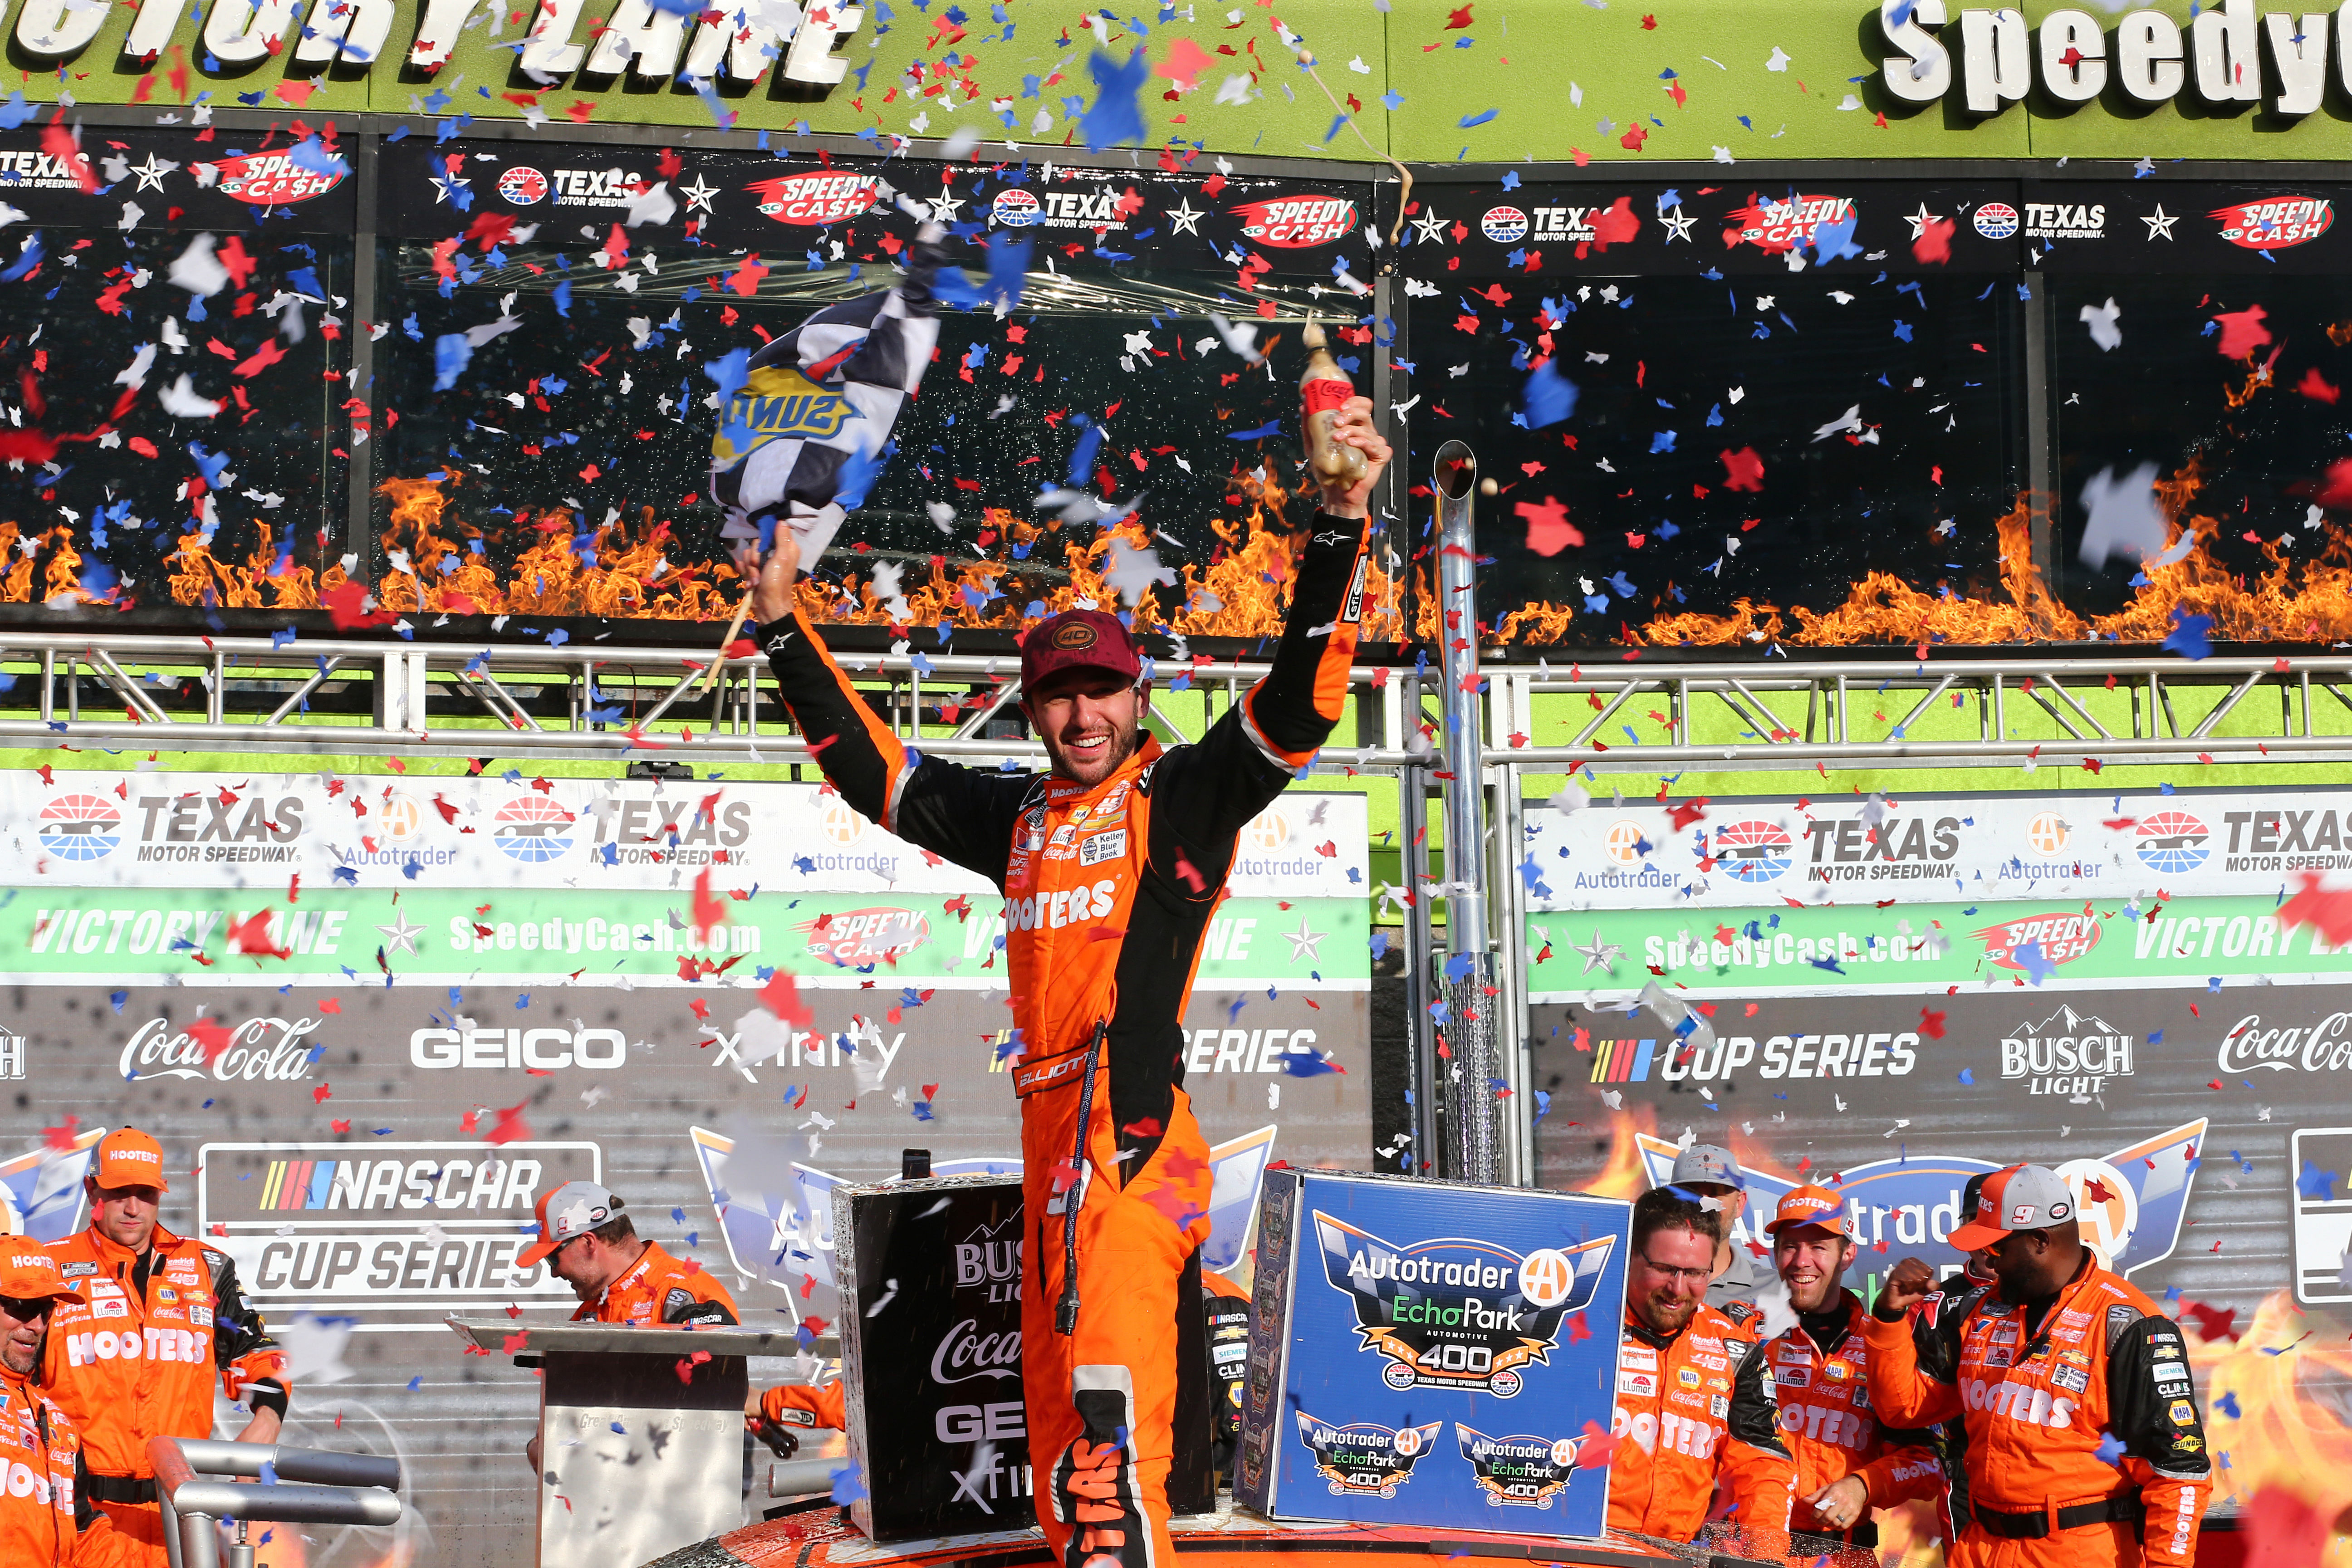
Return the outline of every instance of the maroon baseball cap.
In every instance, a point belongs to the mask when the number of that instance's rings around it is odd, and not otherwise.
[[[1141,649],[1116,616],[1102,610],[1071,610],[1051,616],[1031,629],[1022,642],[1022,683],[1027,691],[1051,675],[1066,668],[1082,668],[1108,670],[1131,681],[1141,677]]]

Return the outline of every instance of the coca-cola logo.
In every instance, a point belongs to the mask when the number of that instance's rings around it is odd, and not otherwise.
[[[291,1081],[308,1078],[314,1048],[308,1036],[321,1026],[318,1017],[293,1018],[253,1017],[235,1026],[201,1019],[184,1031],[162,1017],[144,1023],[124,1042],[119,1060],[119,1075],[126,1081],[162,1078],[200,1079],[209,1077],[218,1082]]]
[[[323,173],[303,166],[286,153],[249,154],[223,160],[219,165],[218,189],[224,194],[252,205],[271,206],[307,201],[332,190],[344,177],[341,172]]]
[[[2218,1066],[2224,1075],[2261,1068],[2273,1070],[2341,1071],[2352,1067],[2352,1014],[2338,1011],[2306,1027],[2264,1028],[2259,1014],[2244,1016],[2225,1034],[2217,1052]]]
[[[976,1320],[968,1318],[957,1322],[940,1342],[929,1363],[933,1383],[945,1386],[982,1378],[1019,1380],[1021,1373],[1021,1335],[1018,1330],[981,1332]]]
[[[1355,230],[1360,217],[1354,200],[1329,196],[1280,196],[1246,204],[1232,210],[1232,216],[1242,221],[1244,235],[1264,246],[1278,248],[1307,248],[1337,241]]]

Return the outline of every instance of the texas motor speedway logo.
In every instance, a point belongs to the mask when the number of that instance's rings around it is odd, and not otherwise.
[[[1389,1358],[1381,1380],[1395,1390],[1424,1386],[1513,1397],[1522,1387],[1521,1365],[1548,1363],[1563,1317],[1584,1307],[1598,1288],[1615,1237],[1607,1236],[1567,1248],[1540,1248],[1524,1256],[1492,1243],[1454,1237],[1398,1246],[1317,1210],[1314,1219],[1330,1286],[1349,1295],[1356,1309],[1360,1346]]]

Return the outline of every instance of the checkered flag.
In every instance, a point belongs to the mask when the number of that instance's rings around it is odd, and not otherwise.
[[[886,444],[902,403],[916,390],[939,337],[933,281],[944,258],[942,228],[926,223],[912,242],[905,278],[890,289],[822,308],[748,360],[740,384],[727,390],[713,447],[709,492],[727,513],[722,537],[733,542],[755,541],[768,518],[787,518],[801,542],[803,561],[812,564],[827,546],[847,512],[862,503],[881,467]]]

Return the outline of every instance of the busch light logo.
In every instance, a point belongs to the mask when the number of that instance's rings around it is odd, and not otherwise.
[[[1792,863],[1793,848],[1790,834],[1773,823],[1749,820],[1727,825],[1713,833],[1710,854],[1727,875],[1747,885],[1769,882],[1782,875]]]
[[[77,793],[54,798],[41,809],[37,835],[45,851],[71,861],[99,860],[112,851],[121,841],[121,813],[116,804],[96,795]]]
[[[1317,1470],[1327,1479],[1332,1496],[1371,1496],[1393,1500],[1399,1487],[1409,1481],[1415,1463],[1433,1450],[1444,1423],[1393,1429],[1370,1422],[1338,1426],[1318,1419],[1300,1408],[1296,1413],[1300,1440],[1314,1453]]]
[[[1036,195],[1024,189],[1013,187],[1000,191],[992,203],[992,216],[999,225],[1010,227],[1027,227],[1039,224],[1045,216]]]
[[[1483,1390],[1506,1399],[1520,1392],[1524,1364],[1547,1364],[1563,1317],[1587,1304],[1599,1285],[1615,1238],[1608,1236],[1563,1249],[1541,1248],[1524,1256],[1496,1245],[1464,1238],[1439,1238],[1399,1247],[1318,1210],[1313,1215],[1329,1284],[1350,1296],[1356,1307],[1360,1345],[1390,1358],[1381,1377],[1393,1389],[1426,1386],[1460,1391]]]
[[[1462,1457],[1471,1467],[1475,1479],[1491,1507],[1527,1506],[1549,1510],[1570,1482],[1580,1439],[1517,1435],[1492,1438],[1456,1421],[1455,1429]]]
[[[1490,240],[1499,244],[1510,244],[1521,239],[1528,230],[1528,214],[1516,206],[1499,205],[1486,210],[1481,220],[1482,232]]]
[[[576,820],[573,815],[553,801],[537,795],[518,795],[497,812],[493,825],[493,839],[498,847],[511,858],[530,865],[557,860],[572,847],[572,838],[567,830]]]
[[[497,185],[499,195],[512,205],[534,205],[547,197],[551,188],[548,177],[539,169],[526,165],[516,165],[506,170],[499,175]]]
[[[2163,875],[2179,875],[2199,868],[2208,857],[2209,829],[2199,818],[2182,810],[2163,810],[2141,820],[2137,827],[2137,855],[2150,869]]]

